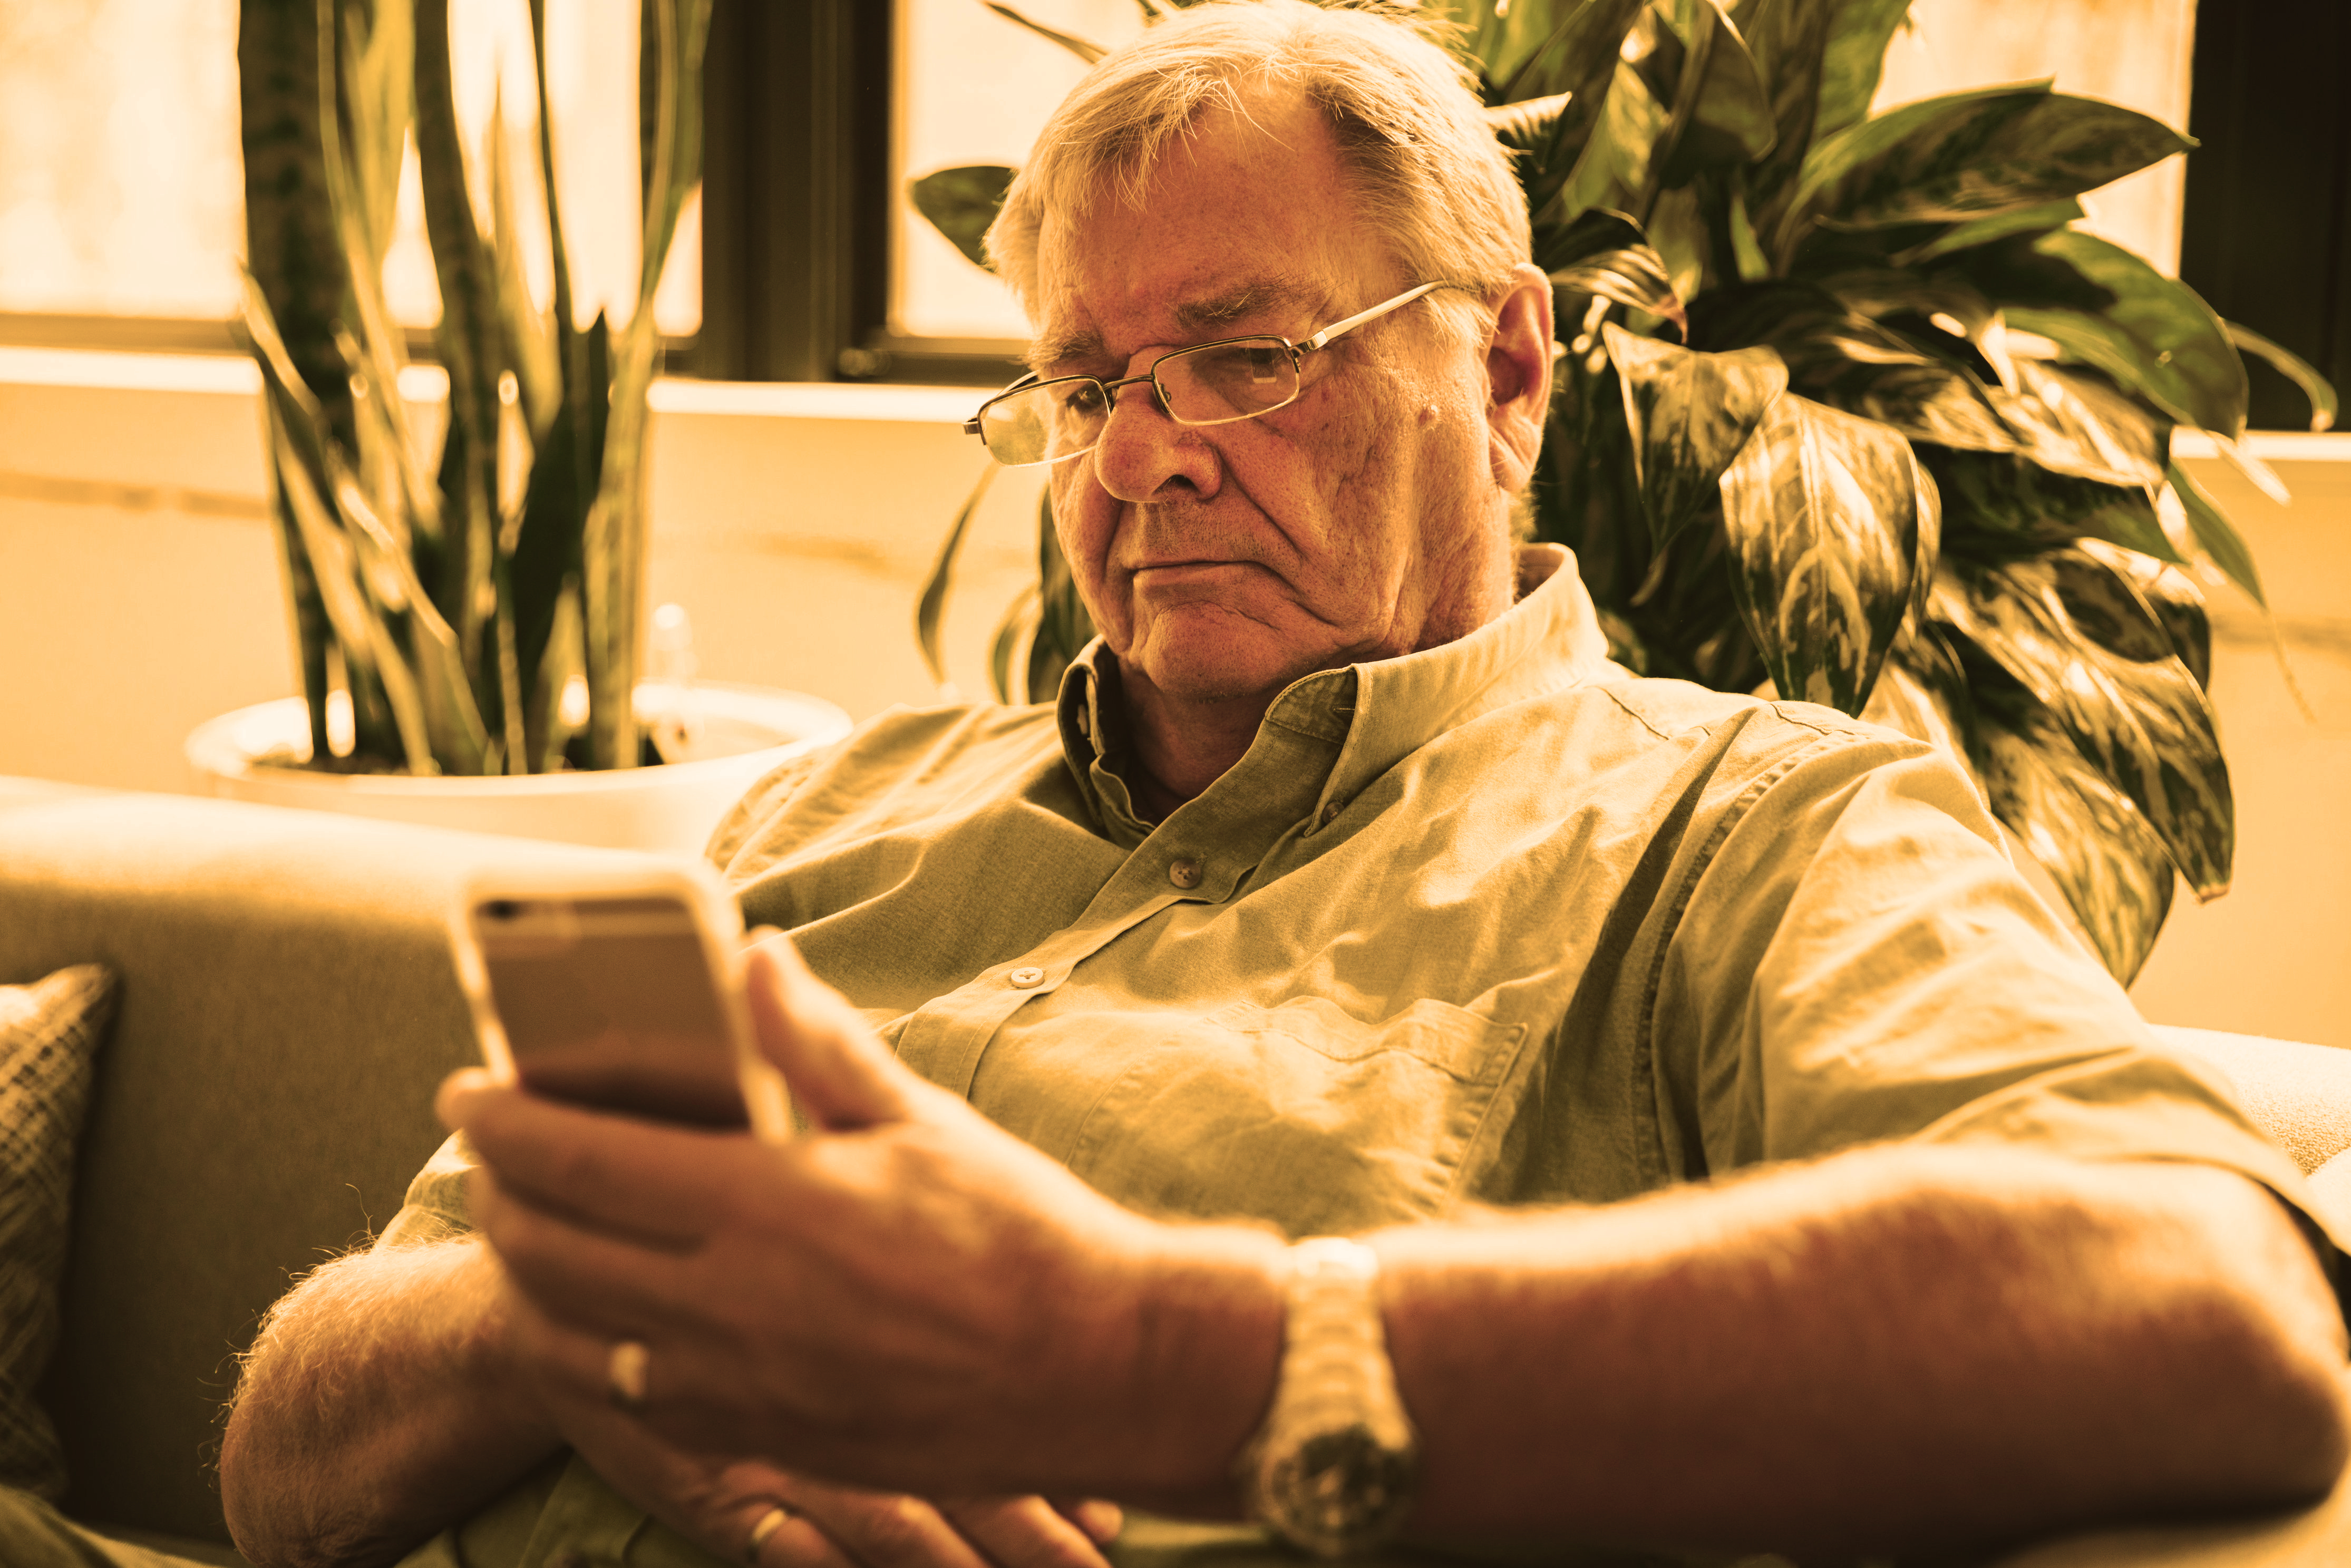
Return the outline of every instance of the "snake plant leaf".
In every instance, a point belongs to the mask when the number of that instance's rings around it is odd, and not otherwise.
[[[2038,235],[2064,228],[2087,215],[2079,200],[2068,197],[2046,203],[2022,207],[1942,227],[1941,232],[1919,243],[1891,253],[1889,259],[1895,267],[1906,268],[1922,267],[1931,260],[2022,234]]]
[[[2253,556],[2240,533],[2211,497],[2176,461],[2167,465],[2165,479],[2182,504],[2190,532],[2200,549],[2225,575],[2265,612],[2269,608]]]
[[[908,192],[916,210],[975,266],[994,271],[985,251],[984,236],[996,217],[1017,171],[1002,165],[967,165],[937,170],[913,182]]]
[[[2084,538],[2106,540],[2166,562],[2180,559],[2158,521],[2155,506],[2145,487],[2107,484],[2052,471],[2022,455],[1930,448],[1922,457],[1943,498],[1944,549],[1977,560],[1999,562],[2064,546]]]
[[[1885,425],[1783,392],[1720,478],[1725,528],[1732,556],[1731,584],[1743,619],[1779,694],[1860,714],[1917,589],[1923,549],[1929,549],[1937,528],[1934,492],[1903,436]]]
[[[1072,573],[1060,546],[1049,487],[1040,500],[1038,625],[1030,641],[1025,684],[1029,703],[1053,701],[1065,669],[1094,637],[1096,629],[1076,587]]]
[[[350,109],[340,128],[347,139],[347,155],[354,183],[355,208],[366,232],[372,273],[378,273],[393,239],[400,183],[412,114],[414,41],[413,4],[397,3],[365,6],[339,6],[344,54],[341,80]]]
[[[447,0],[425,0],[416,14],[415,132],[426,230],[440,285],[443,307],[434,343],[448,376],[448,427],[444,441],[441,477],[445,528],[434,565],[433,597],[442,614],[456,627],[470,659],[482,656],[483,604],[489,599],[489,570],[496,529],[499,348],[495,273],[472,198],[453,86]]]
[[[1662,549],[1708,505],[1725,472],[1787,384],[1788,370],[1769,349],[1750,349],[1726,354],[1705,353],[1636,336],[1609,322],[1603,325],[1603,336],[1609,360],[1616,367],[1642,507],[1653,544]]]
[[[2223,324],[2198,295],[2126,249],[2085,232],[2062,230],[2033,236],[2018,236],[1950,258],[1985,294],[2001,305],[2010,325],[2050,338],[2069,354],[2114,378],[2121,386],[2145,397],[2173,418],[2233,439],[2244,430],[2247,396],[2245,370]]]
[[[1064,32],[1032,19],[1001,0],[980,0],[987,9],[1030,32],[1066,49],[1088,65],[1097,62],[1108,52],[1104,47],[1075,35]]]
[[[1953,447],[1996,452],[2013,451],[2019,444],[1980,381],[1947,361],[1927,354],[1861,314],[1818,284],[1794,279],[1771,279],[1710,288],[1692,305],[1691,343],[1715,350],[1765,345],[1775,351],[1787,367],[1790,387],[1809,399],[1890,425],[1907,437]]]
[[[2335,388],[2314,367],[2268,338],[2234,321],[2222,323],[2231,340],[2241,351],[2252,353],[2266,361],[2301,389],[2313,405],[2309,429],[2315,434],[2332,429],[2340,408]]]
[[[2020,716],[2014,728],[1988,726],[1974,757],[1991,805],[2026,852],[2048,873],[2107,970],[2126,987],[2134,980],[2152,949],[2173,899],[2175,874],[2172,860],[2134,804],[2081,756],[2060,726],[2043,711]]]
[[[975,485],[959,510],[922,588],[915,612],[915,629],[918,646],[935,684],[945,689],[949,684],[940,647],[940,629],[953,570],[971,523],[999,466],[992,459],[985,461]]]
[[[2162,622],[2130,581],[2085,548],[2070,547],[2020,559],[1981,566],[1947,553],[1955,569],[1938,576],[1931,612],[1957,635],[2013,679],[2058,725],[2085,760],[2137,808],[2200,899],[2226,892],[2233,847],[2233,800],[2209,702],[2194,674],[2179,657]]]
[[[544,440],[561,403],[561,371],[555,336],[545,313],[538,307],[528,279],[522,228],[516,200],[513,152],[507,131],[501,91],[492,111],[488,131],[493,218],[492,244],[495,294],[503,363],[517,378],[517,391],[532,444]]]
[[[1922,100],[1862,121],[1819,141],[1807,153],[1774,247],[1787,256],[1802,229],[1816,220],[1858,228],[1928,222],[1958,223],[2078,195],[2194,144],[2151,117],[2097,100],[2052,93],[2043,83],[1983,89]]]

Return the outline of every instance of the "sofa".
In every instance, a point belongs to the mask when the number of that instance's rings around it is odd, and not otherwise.
[[[379,1230],[400,1204],[405,1183],[442,1137],[429,1105],[439,1079],[475,1058],[466,1009],[448,957],[444,922],[461,877],[483,864],[610,864],[626,852],[434,831],[284,809],[0,779],[0,984],[23,983],[74,963],[101,962],[120,983],[78,1154],[59,1352],[38,1392],[64,1439],[71,1479],[64,1511],[90,1528],[207,1562],[234,1565],[212,1467],[236,1361],[265,1309],[299,1272]],[[2236,1080],[2249,1108],[2315,1177],[2323,1200],[2351,1216],[2351,1051],[2181,1030],[2174,1042],[2210,1056]],[[2344,1506],[2329,1505],[2329,1549],[2351,1542]],[[2316,1526],[2305,1519],[2262,1526],[2292,1542]]]

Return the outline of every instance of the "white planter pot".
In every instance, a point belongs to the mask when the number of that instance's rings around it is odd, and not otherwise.
[[[847,713],[823,699],[781,690],[697,683],[691,691],[705,730],[700,751],[741,747],[728,754],[643,768],[490,778],[339,775],[255,761],[263,756],[309,756],[307,706],[299,696],[276,700],[224,714],[193,730],[184,746],[199,793],[252,802],[313,809],[451,829],[696,856],[719,818],[758,778],[794,756],[830,743],[851,728]],[[646,707],[646,689],[639,688],[640,709]]]

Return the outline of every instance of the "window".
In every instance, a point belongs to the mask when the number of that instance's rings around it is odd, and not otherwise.
[[[236,52],[238,0],[13,0],[0,14],[0,340],[87,346],[232,349],[243,235]],[[594,107],[634,99],[635,0],[549,0],[548,50],[560,194],[583,312],[608,301],[623,316],[633,306],[638,233],[634,116],[595,112]],[[503,101],[516,146],[528,147],[531,74],[527,0],[470,0],[454,8],[453,78],[470,145],[481,150],[494,107]],[[396,245],[386,265],[387,290],[396,316],[413,328],[429,328],[439,313],[412,142]],[[689,209],[655,305],[665,335],[685,337],[700,324],[699,222]],[[534,284],[549,293],[549,256],[542,240],[531,252]],[[526,230],[544,216],[526,209]]]

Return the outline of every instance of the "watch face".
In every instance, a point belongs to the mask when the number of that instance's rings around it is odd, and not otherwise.
[[[1279,1512],[1283,1533],[1318,1552],[1335,1554],[1375,1542],[1393,1531],[1410,1500],[1415,1467],[1413,1451],[1386,1446],[1367,1426],[1361,1423],[1313,1434],[1274,1465],[1268,1478],[1268,1500]]]

